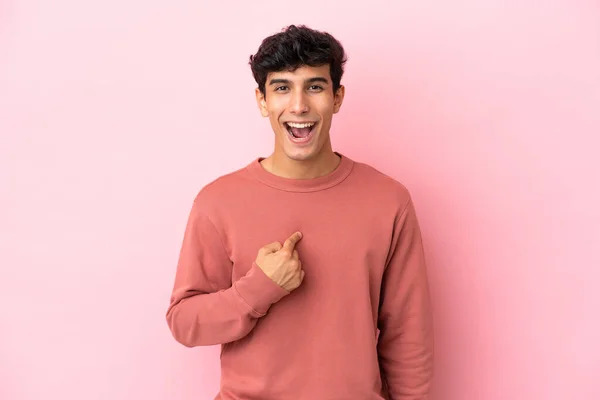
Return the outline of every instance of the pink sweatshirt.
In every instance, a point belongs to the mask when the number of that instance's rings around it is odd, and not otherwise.
[[[267,172],[256,159],[246,167],[217,179],[204,187],[194,201],[185,233],[169,308],[166,317],[174,339],[188,347],[222,344],[220,392],[215,399],[228,400],[371,400],[379,399],[408,400],[427,399],[432,371],[433,339],[428,284],[420,231],[414,207],[407,189],[398,182],[369,166],[337,153],[343,158],[336,170],[326,176],[308,180],[282,178]],[[283,242],[296,230],[304,234],[297,246],[305,277],[301,286],[290,293],[277,285],[258,268],[254,261],[260,248],[275,241]]]

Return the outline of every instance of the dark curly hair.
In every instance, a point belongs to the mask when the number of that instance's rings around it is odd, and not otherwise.
[[[290,25],[279,33],[269,36],[263,40],[256,54],[250,56],[250,64],[252,73],[260,91],[265,95],[265,86],[268,72],[293,71],[304,65],[314,67],[329,64],[334,93],[340,88],[344,65],[347,61],[347,57],[341,43],[328,33],[311,29],[303,25],[298,26]]]

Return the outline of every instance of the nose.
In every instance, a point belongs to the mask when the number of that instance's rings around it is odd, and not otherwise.
[[[309,110],[308,103],[306,100],[304,91],[300,91],[295,93],[291,96],[289,109],[291,113],[296,115],[301,114],[307,113]]]

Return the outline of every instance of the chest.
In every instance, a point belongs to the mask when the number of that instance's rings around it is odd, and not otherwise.
[[[236,243],[229,249],[233,263],[232,280],[234,281],[245,275],[254,261],[260,248],[272,242],[283,242],[296,231],[302,232],[303,237],[296,247],[307,278],[315,288],[328,289],[345,285],[350,289],[361,290],[356,285],[379,286],[382,277],[392,238],[394,216],[387,214],[375,204],[369,204],[362,199],[349,197],[335,203],[294,196],[287,201],[283,200],[275,204],[271,202],[267,208],[260,203],[249,205],[245,212],[252,213],[251,218],[247,218],[243,215],[228,215],[234,229],[228,231],[228,243]]]

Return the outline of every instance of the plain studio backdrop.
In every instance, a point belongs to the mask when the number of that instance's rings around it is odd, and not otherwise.
[[[376,1],[122,1],[4,0],[0,6],[0,400],[212,400],[219,386],[219,347],[187,349],[175,342],[166,326],[165,315],[186,220],[193,198],[203,185],[272,151],[273,132],[254,104],[254,83],[247,62],[263,38],[294,22],[329,32],[341,40],[349,55],[345,77],[346,100],[332,127],[333,149],[375,167],[404,183],[412,191],[423,228],[436,313],[438,363],[435,400],[600,400],[600,210],[600,140],[600,6],[597,1],[547,0]]]

